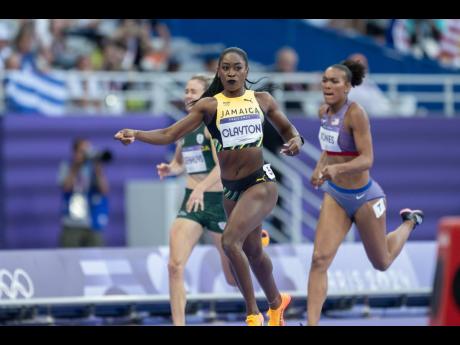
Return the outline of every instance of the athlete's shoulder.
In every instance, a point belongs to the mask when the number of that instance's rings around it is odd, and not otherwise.
[[[252,91],[254,92],[254,96],[257,101],[261,107],[266,109],[270,109],[276,104],[276,100],[274,98],[269,92],[265,91]]]
[[[210,97],[206,97],[199,99],[201,100],[198,100],[196,104],[200,104],[198,103],[205,104],[209,104],[216,103],[217,100],[216,100],[215,96],[208,96]]]
[[[194,106],[194,107],[198,107],[198,109],[207,110],[214,109],[214,111],[217,107],[217,99],[213,97],[204,97],[196,102]]]
[[[351,102],[351,103],[346,113],[353,117],[361,116],[367,117],[367,113],[365,110],[359,103],[355,102]]]
[[[256,91],[248,90],[247,92],[251,91],[254,95],[257,98],[261,97],[262,98],[272,98],[273,100],[273,96],[267,91]]]
[[[369,119],[366,111],[365,110],[359,103],[353,102],[347,111],[347,118],[348,116],[352,127],[359,126],[363,124],[365,124],[369,125]]]

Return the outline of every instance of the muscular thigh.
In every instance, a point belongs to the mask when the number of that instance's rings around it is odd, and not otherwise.
[[[227,219],[229,218],[236,204],[236,201],[231,200],[224,197],[223,204],[223,205]]]
[[[276,203],[278,194],[276,184],[272,182],[264,183],[257,184],[249,188],[241,195],[228,216],[227,226],[230,228],[236,228],[243,229],[246,231],[251,231],[261,224],[263,220],[272,210]]]
[[[196,222],[188,219],[182,218],[176,218],[171,228],[170,235],[170,259],[178,263],[184,263],[188,258],[193,248],[198,241],[203,232],[202,226]]]
[[[359,208],[355,215],[355,223],[368,256],[372,259],[373,256],[381,257],[387,254],[386,251],[387,246],[385,245],[386,237],[386,210],[381,214],[374,209],[374,205],[382,199],[374,199],[376,200],[371,200]]]
[[[325,193],[316,230],[314,246],[316,251],[319,251],[321,255],[330,256],[334,256],[340,244],[343,240],[351,227],[351,220],[348,216],[345,211],[329,194]]]

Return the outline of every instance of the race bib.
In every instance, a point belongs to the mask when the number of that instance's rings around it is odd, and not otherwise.
[[[258,114],[250,114],[252,115],[247,115],[225,118],[220,121],[220,130],[222,139],[223,147],[226,148],[241,145],[252,143],[258,141],[262,137],[263,133],[262,121]]]
[[[376,218],[380,218],[382,216],[386,209],[384,200],[382,197],[380,200],[373,205],[373,209],[376,216]]]
[[[274,180],[276,176],[275,175],[271,168],[271,165],[269,164],[265,164],[263,167],[263,169],[267,176],[272,180]]]
[[[321,145],[321,149],[327,151],[337,152],[341,152],[341,150],[339,146],[338,145],[338,139],[339,133],[334,131],[328,130],[322,127],[321,128],[318,137]]]
[[[207,169],[206,164],[202,150],[200,145],[195,145],[197,146],[186,147],[182,149],[182,153],[187,173],[194,173],[205,172]]]

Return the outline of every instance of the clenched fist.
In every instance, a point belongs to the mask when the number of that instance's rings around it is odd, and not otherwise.
[[[125,145],[127,145],[132,143],[136,140],[135,139],[136,130],[130,129],[123,129],[119,131],[114,135],[114,139],[119,140]]]

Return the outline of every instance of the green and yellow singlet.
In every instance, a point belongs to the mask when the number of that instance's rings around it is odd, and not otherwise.
[[[212,153],[210,140],[205,137],[205,125],[203,124],[194,131],[186,135],[182,140],[182,154],[186,170],[188,174],[208,173],[214,168],[215,164]]]
[[[261,147],[263,142],[263,131],[264,115],[256,98],[253,90],[246,90],[242,96],[238,97],[229,98],[220,93],[213,97],[218,101],[216,114],[207,127],[213,139],[217,152],[224,150],[236,150],[251,147]]]

